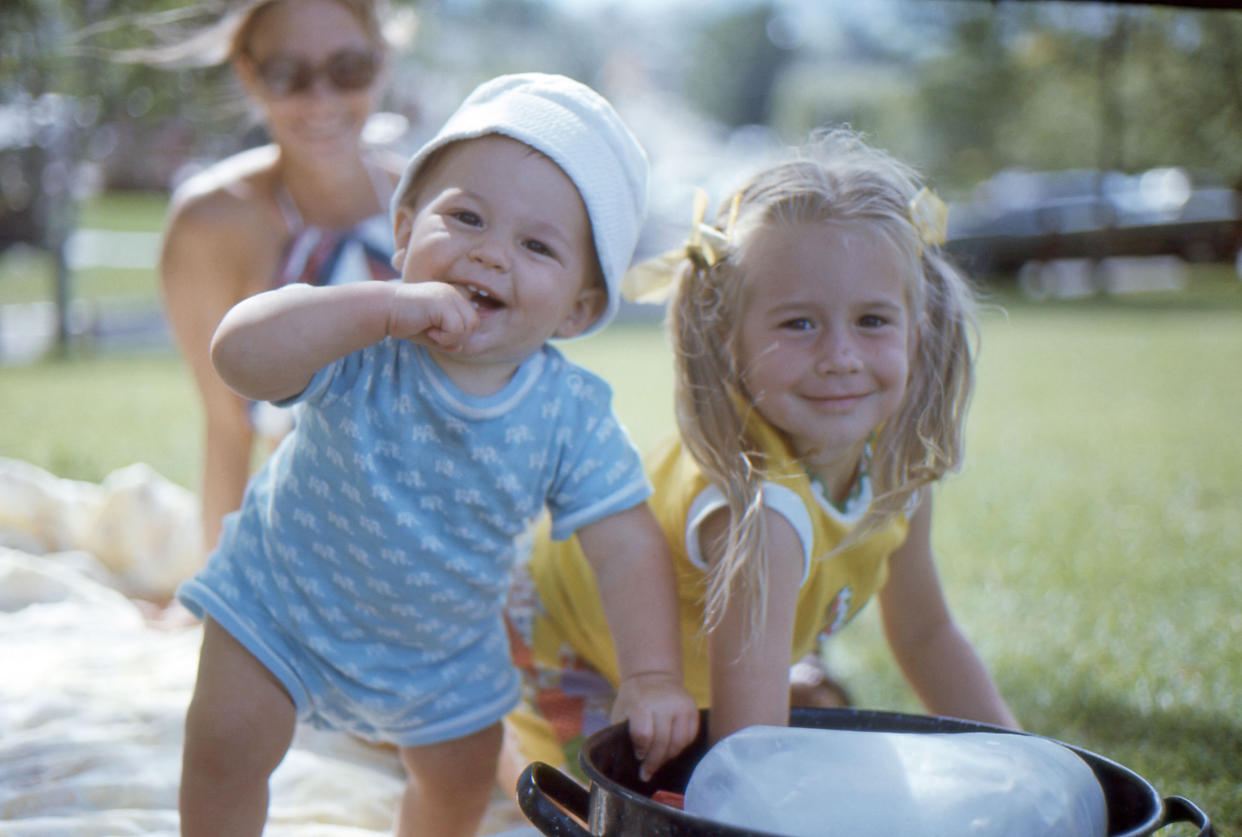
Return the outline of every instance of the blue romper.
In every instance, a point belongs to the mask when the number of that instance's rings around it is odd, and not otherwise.
[[[302,721],[404,746],[418,746],[462,737],[498,722],[519,699],[519,678],[511,663],[502,611],[513,568],[535,520],[547,508],[554,537],[564,539],[583,526],[641,503],[652,493],[637,452],[612,412],[609,385],[547,346],[523,363],[502,391],[480,399],[457,390],[420,345],[388,338],[319,370],[300,396],[296,426],[249,484],[240,510],[226,517],[219,545],[204,570],[181,586],[177,596],[196,616],[209,617],[242,643],[286,687]]]

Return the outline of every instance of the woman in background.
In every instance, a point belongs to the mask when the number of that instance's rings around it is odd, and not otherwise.
[[[387,53],[376,0],[249,0],[225,15],[218,23],[181,46],[194,51],[198,64],[228,61],[271,137],[270,144],[242,152],[218,162],[185,182],[173,194],[159,265],[166,310],[175,338],[194,376],[205,413],[205,452],[201,486],[203,534],[206,550],[215,546],[223,516],[238,508],[249,475],[255,436],[280,436],[285,428],[270,420],[225,385],[213,370],[208,355],[210,338],[223,315],[240,300],[272,287],[293,282],[335,284],[362,279],[391,279],[392,233],[386,207],[402,163],[364,145],[361,134],[381,92]]]

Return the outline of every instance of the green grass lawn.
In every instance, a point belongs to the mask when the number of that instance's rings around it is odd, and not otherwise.
[[[155,192],[120,192],[112,191],[86,202],[81,208],[77,223],[82,227],[123,231],[135,231],[142,232],[161,229],[168,202],[168,195]]]
[[[978,394],[971,417],[967,466],[938,492],[935,538],[941,569],[956,615],[990,665],[1017,714],[1028,730],[1083,746],[1134,769],[1164,793],[1188,796],[1211,813],[1222,834],[1242,833],[1242,441],[1242,283],[1224,269],[1197,275],[1190,291],[1042,304],[1002,296],[983,322]],[[68,359],[0,369],[0,455],[27,460],[63,476],[92,480],[139,459],[187,487],[197,481],[201,426],[191,382],[179,360],[170,354],[112,355],[76,351]],[[655,325],[621,324],[566,349],[614,383],[619,413],[641,447],[672,429],[671,373],[665,339]],[[872,608],[834,643],[829,658],[860,704],[903,711],[918,710],[884,651]]]

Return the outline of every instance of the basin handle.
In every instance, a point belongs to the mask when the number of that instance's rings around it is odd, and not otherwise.
[[[1162,820],[1158,828],[1174,823],[1187,822],[1199,827],[1198,837],[1216,837],[1216,833],[1207,814],[1186,798],[1178,796],[1164,797],[1163,804],[1164,810]]]
[[[519,807],[525,815],[543,834],[552,837],[590,837],[590,833],[565,812],[571,813],[584,823],[588,820],[590,793],[563,773],[545,763],[535,761],[522,772],[517,784],[517,799]]]

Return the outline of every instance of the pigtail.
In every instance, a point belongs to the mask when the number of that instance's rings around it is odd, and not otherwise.
[[[709,631],[719,623],[730,597],[739,593],[744,596],[748,625],[747,636],[755,636],[765,618],[766,522],[763,513],[762,487],[765,477],[761,454],[746,432],[748,404],[739,384],[740,378],[733,359],[735,316],[741,282],[729,280],[737,268],[725,261],[712,266],[688,256],[683,263],[669,311],[670,331],[674,339],[676,380],[675,395],[676,419],[683,442],[707,477],[725,496],[731,521],[721,559],[708,571],[705,607],[705,627]]]

